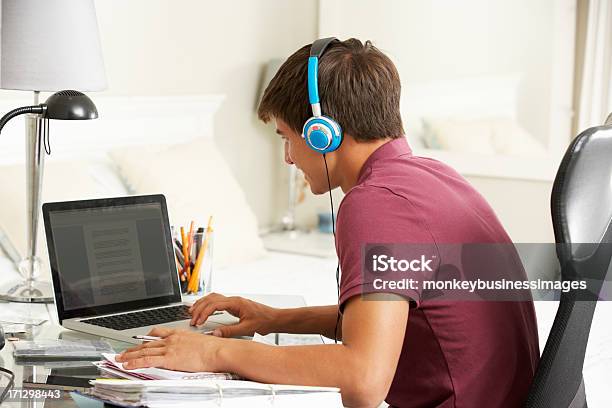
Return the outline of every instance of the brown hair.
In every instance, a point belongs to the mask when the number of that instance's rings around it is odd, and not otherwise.
[[[397,138],[404,135],[399,106],[401,86],[398,73],[391,60],[368,41],[364,44],[359,40],[352,38],[345,41],[336,41],[330,44],[320,60],[318,81],[322,112],[339,123],[345,134],[350,134],[356,141],[367,141],[384,138]],[[258,118],[266,123],[273,117],[281,119],[296,132],[301,134],[303,125],[312,114],[308,98],[307,81],[307,65],[311,44],[301,48],[289,57],[282,65],[267,87],[258,108]]]

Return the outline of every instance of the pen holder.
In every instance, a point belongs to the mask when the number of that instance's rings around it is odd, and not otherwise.
[[[212,272],[213,266],[214,232],[211,227],[208,232],[203,228],[194,233],[193,242],[189,251],[191,260],[188,271],[183,270],[181,274],[181,289],[184,294],[196,294],[203,295],[211,292]]]

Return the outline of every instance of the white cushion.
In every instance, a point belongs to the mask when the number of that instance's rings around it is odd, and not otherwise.
[[[530,156],[540,156],[546,153],[545,147],[536,139],[512,119],[505,117],[489,117],[475,119],[453,118],[423,118],[423,139],[427,147],[435,149],[441,149],[456,152],[489,155],[505,155],[525,157]]]
[[[446,150],[456,152],[482,154],[486,155],[495,154],[494,147],[491,140],[492,133],[488,123],[486,121],[474,120],[450,119],[428,119],[423,119],[424,141],[429,148]]]
[[[491,121],[492,135],[492,142],[496,151],[500,154],[521,157],[534,157],[541,156],[546,154],[546,150],[545,146],[517,123],[507,118],[499,118]]]
[[[77,162],[48,162],[44,169],[42,202],[62,201],[121,196],[127,194],[127,189],[117,177],[113,176],[113,172],[107,163],[96,163],[81,161]],[[0,166],[0,200],[2,207],[0,214],[0,227],[20,253],[24,255],[26,251],[26,190],[25,165]],[[41,258],[43,267],[42,272],[45,278],[49,279],[48,258],[42,215],[40,211],[37,254]]]
[[[117,165],[122,176],[133,194],[154,194],[161,193],[166,196],[171,224],[178,226],[187,226],[192,219],[197,225],[205,226],[209,216],[213,215],[213,226],[215,231],[213,259],[215,267],[223,267],[256,259],[265,253],[258,231],[256,219],[231,171],[212,140],[201,138],[189,143],[163,148],[159,146],[154,146],[127,148],[112,151],[110,155]]]

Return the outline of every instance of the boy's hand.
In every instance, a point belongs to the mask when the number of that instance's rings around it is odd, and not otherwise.
[[[237,296],[227,297],[216,293],[212,293],[197,300],[190,308],[192,316],[190,325],[201,325],[216,311],[226,311],[234,316],[239,318],[239,323],[233,325],[223,326],[214,330],[213,335],[220,337],[249,336],[256,332],[264,335],[274,331],[273,326],[277,309]]]
[[[217,355],[222,343],[226,340],[186,330],[177,330],[158,327],[152,330],[148,335],[161,337],[160,340],[148,342],[128,349],[116,356],[116,361],[123,363],[124,369],[133,369],[149,367],[156,367],[174,370],[192,372],[209,371],[214,372],[219,371]]]

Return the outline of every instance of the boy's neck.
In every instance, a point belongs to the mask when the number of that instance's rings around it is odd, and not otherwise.
[[[370,142],[357,142],[351,137],[345,137],[343,141],[343,149],[338,150],[338,155],[337,174],[339,175],[340,187],[345,194],[357,184],[360,173],[363,166],[372,153],[384,144],[392,140],[391,138],[377,139]]]

